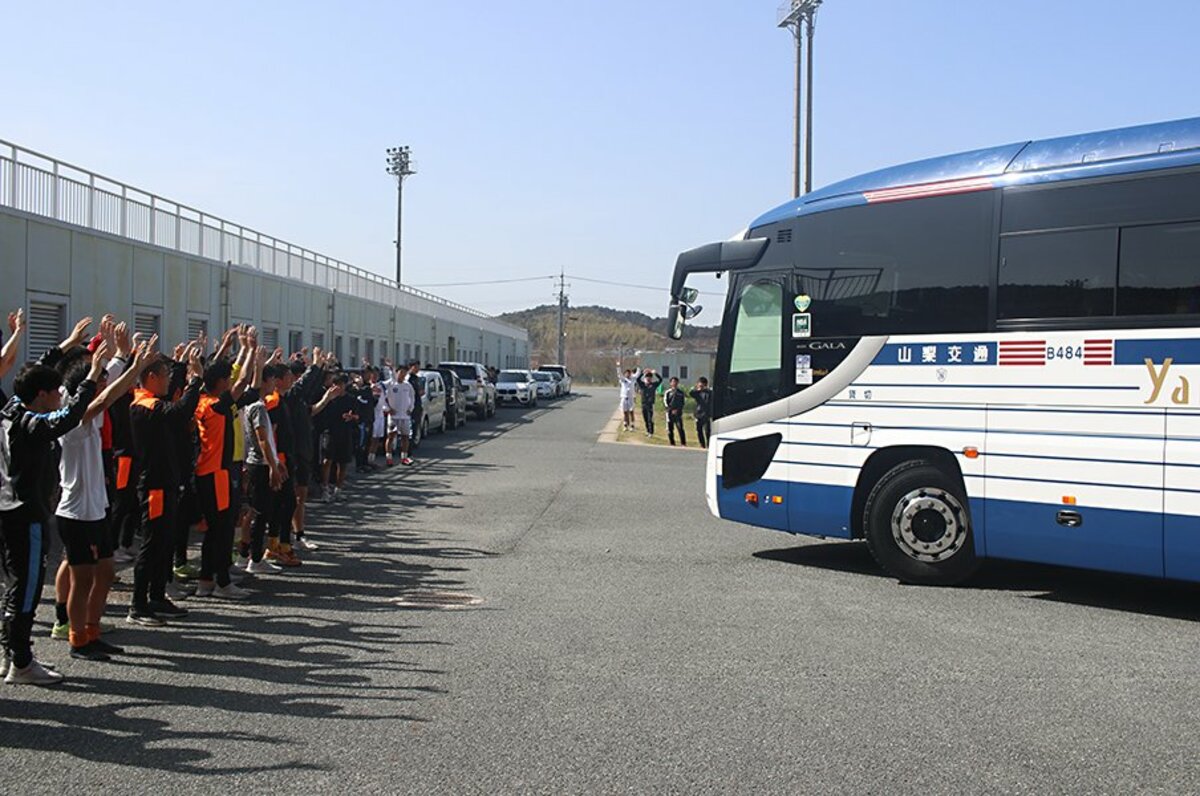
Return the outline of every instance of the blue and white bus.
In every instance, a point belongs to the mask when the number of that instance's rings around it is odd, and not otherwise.
[[[692,272],[723,272],[730,278],[714,381],[714,438],[707,461],[707,500],[713,514],[738,522],[795,533],[866,541],[880,566],[903,581],[946,585],[969,578],[984,557],[1012,559],[1200,581],[1200,118],[983,149],[899,166],[842,181],[769,211],[734,239],[681,253],[672,282],[671,333],[678,338],[697,294],[685,282]]]

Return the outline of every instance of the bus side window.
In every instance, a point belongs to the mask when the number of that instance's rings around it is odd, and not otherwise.
[[[1104,317],[1113,315],[1117,264],[1117,229],[1112,228],[1013,235],[1002,238],[998,282],[997,313],[998,319]]]
[[[1186,223],[1122,228],[1121,233],[1117,304],[1117,314],[1122,315],[1163,315],[1200,314],[1200,223]]]

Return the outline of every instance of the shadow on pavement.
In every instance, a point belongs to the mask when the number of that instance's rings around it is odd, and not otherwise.
[[[1046,565],[988,559],[977,575],[959,588],[1038,593],[1027,595],[1033,599],[1200,622],[1200,585],[1177,581],[1170,581]],[[825,542],[756,552],[752,555],[758,559],[834,571],[891,579],[874,561],[864,542]]]
[[[67,682],[52,691],[25,689],[6,692],[0,734],[4,748],[60,753],[81,760],[198,776],[223,776],[287,770],[329,770],[333,767],[294,757],[286,726],[290,720],[423,723],[418,702],[424,696],[447,693],[437,682],[446,673],[421,663],[422,650],[443,643],[421,637],[422,626],[412,621],[423,608],[397,605],[395,601],[410,590],[462,591],[468,562],[492,555],[487,551],[446,543],[412,528],[411,512],[460,508],[453,483],[469,468],[476,472],[485,465],[470,463],[472,447],[531,421],[546,408],[481,422],[426,440],[416,466],[355,476],[345,502],[308,505],[309,536],[322,545],[299,569],[246,581],[254,596],[244,604],[223,604],[194,598],[185,603],[191,615],[162,629],[123,626],[115,641],[128,650],[110,663],[71,667]],[[238,715],[269,716],[280,734],[237,732]],[[115,592],[109,618],[121,617],[127,607],[128,592]],[[39,650],[54,660],[66,654],[65,646]],[[229,754],[230,741],[246,753]],[[175,719],[162,720],[164,706]]]

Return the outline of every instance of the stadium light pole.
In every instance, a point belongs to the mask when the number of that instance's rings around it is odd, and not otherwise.
[[[403,185],[405,178],[416,173],[416,166],[411,157],[411,149],[407,146],[387,148],[387,173],[397,178],[397,224],[395,246],[396,244],[396,282],[399,287],[401,283],[402,265],[402,199]]]
[[[804,117],[805,134],[803,138],[803,193],[811,192],[812,146],[813,41],[815,26],[815,13],[824,0],[791,0],[779,8],[777,27],[788,29],[794,36],[796,51],[796,65],[794,107],[794,151],[793,198],[801,196],[801,184],[802,116]],[[807,75],[804,81],[803,41],[806,36],[808,45],[807,58]],[[806,104],[802,115],[802,83],[807,82]]]

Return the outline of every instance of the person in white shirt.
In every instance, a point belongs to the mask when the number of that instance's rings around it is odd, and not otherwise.
[[[385,365],[382,369],[381,394],[377,407],[377,411],[382,411],[385,417],[386,425],[386,435],[385,448],[387,465],[391,467],[394,463],[393,459],[396,443],[396,438],[400,429],[398,410],[399,404],[400,383],[395,378],[395,372],[389,360],[385,360]],[[402,415],[407,418],[410,413]]]
[[[56,513],[58,529],[63,542],[65,555],[56,584],[66,575],[67,589],[57,598],[65,604],[66,628],[59,619],[52,631],[52,637],[62,637],[64,630],[70,642],[71,658],[103,661],[123,650],[100,639],[100,622],[114,577],[112,540],[109,531],[109,506],[102,452],[101,431],[106,410],[132,388],[142,370],[155,355],[151,353],[154,339],[141,344],[132,357],[126,324],[116,325],[110,317],[101,322],[101,332],[92,343],[91,351],[119,352],[108,364],[98,386],[100,392],[87,408],[79,425],[60,439],[61,453],[59,465],[61,494]],[[81,354],[67,367],[62,389],[70,394],[87,375],[89,358]]]
[[[416,397],[414,389],[408,380],[396,382],[396,389],[394,395],[394,401],[391,405],[391,418],[400,437],[401,461],[402,465],[412,465],[413,462],[409,455],[410,440],[412,432],[412,423],[411,416],[415,405]]]
[[[620,402],[623,415],[623,428],[627,431],[635,431],[634,410],[635,394],[638,380],[634,370],[626,368],[622,373],[620,367],[621,361],[617,359],[618,379],[620,386]]]

